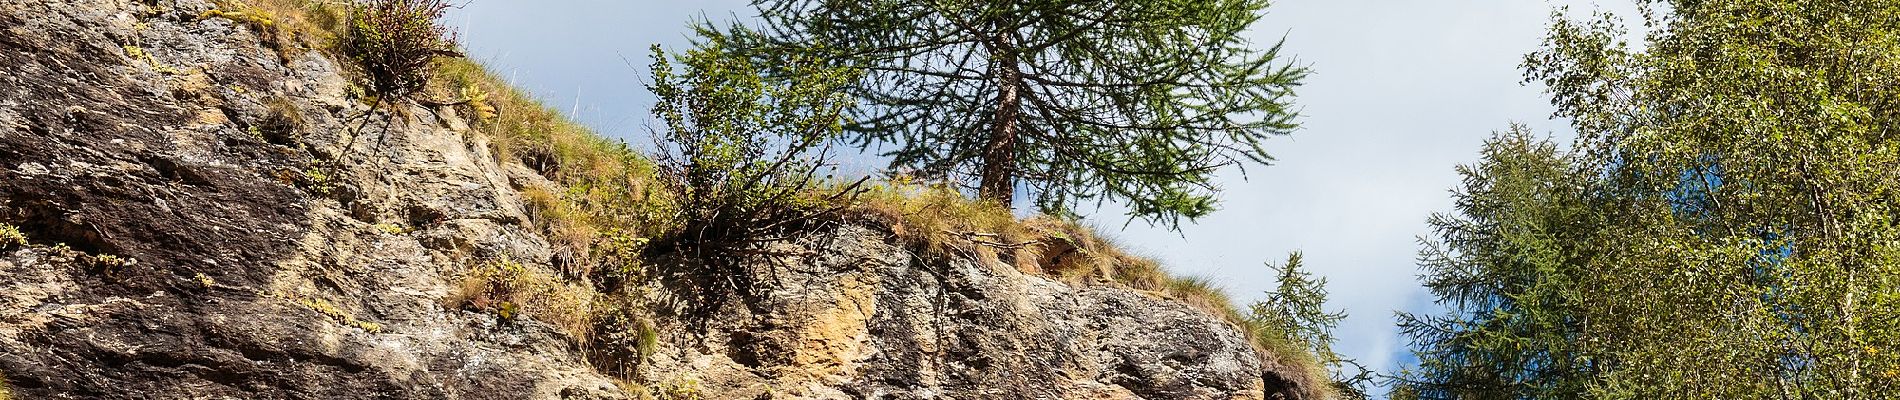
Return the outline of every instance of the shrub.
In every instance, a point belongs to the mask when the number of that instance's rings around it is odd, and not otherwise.
[[[648,88],[659,98],[653,112],[665,127],[657,133],[661,179],[676,195],[678,225],[667,239],[672,248],[693,250],[696,255],[715,255],[765,242],[781,240],[800,225],[845,209],[836,199],[857,197],[862,180],[839,188],[822,190],[830,177],[822,176],[831,145],[841,132],[848,100],[841,89],[857,76],[845,69],[825,67],[812,58],[792,61],[785,78],[770,78],[748,58],[731,56],[715,41],[676,57],[682,68],[676,69],[662,49],[654,46],[653,82]]]
[[[699,382],[693,379],[673,379],[654,384],[636,391],[636,398],[656,400],[701,400],[706,398]]]
[[[4,250],[19,246],[24,246],[28,243],[25,234],[15,226],[7,224],[0,224],[0,250]]]
[[[455,55],[455,35],[437,22],[450,6],[446,0],[366,0],[351,6],[349,31],[341,47],[366,77],[369,91],[375,102],[409,98],[426,87],[432,76],[432,63],[438,55]]]
[[[274,95],[264,102],[269,114],[252,129],[256,131],[267,141],[274,144],[289,146],[298,145],[302,142],[302,131],[308,127],[302,112],[288,97],[280,95]]]
[[[113,279],[117,279],[124,278],[130,268],[138,264],[136,259],[121,257],[109,254],[100,254],[98,255],[89,255],[85,257],[95,271],[108,278]]]

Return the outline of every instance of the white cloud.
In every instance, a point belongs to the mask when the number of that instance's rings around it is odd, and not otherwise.
[[[1317,72],[1299,92],[1305,129],[1267,144],[1279,161],[1273,167],[1249,169],[1249,182],[1233,176],[1225,180],[1224,209],[1177,233],[1149,227],[1132,227],[1121,236],[1159,256],[1177,272],[1214,277],[1240,301],[1251,301],[1273,286],[1272,275],[1260,263],[1283,260],[1287,251],[1304,251],[1307,268],[1329,279],[1333,307],[1348,309],[1350,316],[1339,329],[1341,352],[1388,372],[1406,345],[1393,326],[1392,312],[1429,309],[1429,298],[1416,281],[1416,237],[1430,233],[1424,221],[1430,213],[1450,210],[1449,190],[1459,184],[1454,165],[1474,162],[1483,139],[1517,121],[1567,138],[1563,124],[1548,119],[1551,110],[1537,85],[1523,85],[1519,66],[1523,55],[1538,48],[1553,5],[1521,0],[1457,1],[1286,0],[1275,3],[1255,31],[1256,43],[1271,43],[1286,35],[1286,51]],[[1577,11],[1588,12],[1593,5],[1570,1]]]

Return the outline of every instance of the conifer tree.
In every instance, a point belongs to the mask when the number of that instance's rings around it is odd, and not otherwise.
[[[1290,107],[1293,90],[1308,71],[1279,61],[1279,45],[1257,50],[1245,35],[1268,5],[1266,0],[1034,0],[1012,1],[934,0],[757,0],[763,27],[725,29],[716,40],[732,40],[751,54],[770,58],[774,49],[818,47],[831,51],[835,61],[866,70],[866,76],[847,90],[860,101],[849,128],[859,146],[891,146],[892,166],[923,177],[953,181],[974,189],[982,198],[1009,205],[1022,187],[1042,212],[1068,214],[1083,201],[1121,201],[1131,209],[1131,216],[1178,226],[1180,217],[1200,217],[1215,209],[1213,176],[1221,167],[1270,162],[1263,140],[1294,131],[1296,111]]]
[[[1900,317],[1900,137],[1900,1],[1677,0],[1645,2],[1644,28],[1643,47],[1624,44],[1624,25],[1610,15],[1582,20],[1557,17],[1543,49],[1527,57],[1528,77],[1548,86],[1559,116],[1571,120],[1580,137],[1574,154],[1556,156],[1549,150],[1490,151],[1466,185],[1456,215],[1435,220],[1439,233],[1423,259],[1427,282],[1450,312],[1443,316],[1407,318],[1421,363],[1399,379],[1395,397],[1441,399],[1601,398],[1606,399],[1900,399]]]

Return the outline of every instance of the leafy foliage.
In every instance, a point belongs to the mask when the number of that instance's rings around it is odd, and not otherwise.
[[[735,28],[721,34],[753,55],[771,60],[810,51],[810,44],[820,45],[834,62],[865,69],[866,75],[842,88],[864,104],[850,110],[852,141],[867,147],[893,143],[893,166],[927,179],[946,179],[977,190],[982,198],[1009,206],[1022,186],[1045,214],[1068,215],[1082,202],[1126,202],[1133,216],[1168,224],[1205,215],[1215,209],[1213,173],[1226,166],[1271,161],[1261,142],[1296,129],[1289,99],[1307,70],[1277,63],[1279,45],[1260,52],[1242,37],[1268,4],[1263,0],[968,1],[924,2],[889,0],[846,2],[815,0],[758,1],[764,28]]]
[[[379,101],[409,98],[424,89],[431,80],[433,62],[438,55],[455,54],[456,42],[454,35],[438,22],[450,5],[447,0],[365,0],[351,7],[349,30],[342,47],[366,77],[369,91]]]
[[[24,246],[28,244],[28,240],[26,236],[18,227],[8,224],[0,223],[0,250],[7,250],[17,246]]]
[[[1548,85],[1559,116],[1572,119],[1580,137],[1575,155],[1560,155],[1546,145],[1496,147],[1469,177],[1456,217],[1435,218],[1439,242],[1421,257],[1430,284],[1452,315],[1406,319],[1422,364],[1399,380],[1398,395],[1416,398],[1788,398],[1889,398],[1900,396],[1900,345],[1900,199],[1900,141],[1900,18],[1900,1],[1807,2],[1766,0],[1646,2],[1669,9],[1645,12],[1646,44],[1638,50],[1621,42],[1623,27],[1612,15],[1578,21],[1559,15],[1542,50],[1527,57],[1528,78]]]
[[[769,79],[750,59],[730,57],[715,42],[679,56],[680,69],[672,65],[658,46],[654,46],[653,82],[649,88],[659,99],[653,113],[666,127],[655,135],[660,139],[658,159],[663,182],[675,191],[679,211],[677,231],[668,237],[672,246],[717,254],[759,243],[782,240],[797,226],[843,209],[831,204],[860,192],[855,184],[831,191],[824,199],[814,195],[828,177],[822,176],[831,145],[841,131],[848,100],[838,89],[856,76],[850,70],[823,66],[810,59],[798,59],[784,67],[793,72],[787,79]]]

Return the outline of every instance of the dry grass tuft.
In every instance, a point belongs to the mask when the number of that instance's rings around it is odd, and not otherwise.
[[[654,178],[655,166],[649,159],[621,142],[608,140],[538,102],[488,72],[478,64],[461,58],[440,61],[437,81],[430,90],[440,97],[458,94],[471,115],[492,117],[478,119],[477,128],[490,134],[490,150],[499,162],[518,162],[557,184],[560,188],[522,188],[537,224],[580,260],[588,260],[592,248],[608,232],[621,231],[644,237],[664,231],[671,200]]]
[[[304,0],[215,0],[216,8],[200,15],[199,19],[222,18],[250,28],[286,62],[295,58],[297,54],[310,50],[325,51],[338,60],[339,53],[331,52],[337,40],[347,28],[346,11],[340,2]]]
[[[1008,210],[994,203],[973,200],[950,188],[939,185],[916,185],[899,180],[874,186],[854,208],[853,217],[887,227],[909,247],[928,257],[961,257],[1012,266],[1024,272],[1049,276],[1073,283],[1115,283],[1138,290],[1159,291],[1165,289],[1169,278],[1156,261],[1125,252],[1113,241],[1074,221],[1042,216],[1019,220]]]
[[[591,288],[572,283],[536,268],[531,268],[512,261],[502,260],[485,264],[468,272],[462,280],[461,288],[444,300],[449,306],[493,313],[505,319],[530,318],[556,326],[575,338],[584,340],[593,336],[596,295]]]
[[[707,397],[698,380],[673,378],[658,382],[644,384],[622,381],[615,382],[634,400],[701,400]]]
[[[916,185],[900,182],[872,186],[860,199],[851,215],[886,227],[912,248],[930,257],[966,256],[989,262],[1006,262],[1021,265],[1020,261],[1034,262],[1040,236],[1019,222],[1009,211],[993,203],[972,201],[948,187]]]

